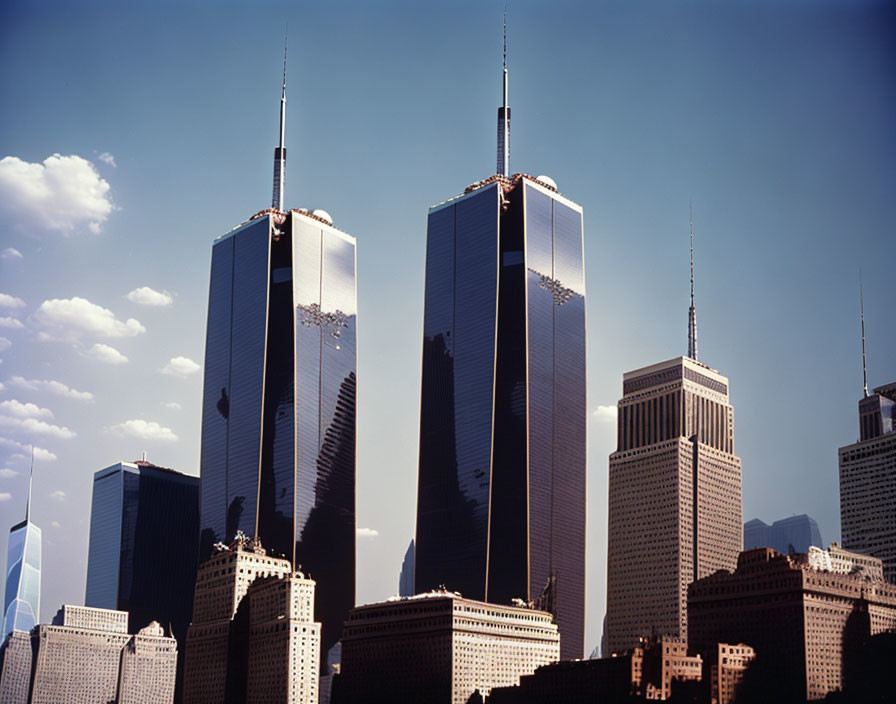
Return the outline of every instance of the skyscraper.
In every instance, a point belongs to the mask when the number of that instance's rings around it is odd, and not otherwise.
[[[133,633],[153,620],[171,627],[182,646],[190,620],[193,587],[197,564],[199,513],[199,479],[141,460],[133,463],[119,462],[94,474],[85,602],[86,606],[125,611],[129,614],[129,630]]]
[[[499,173],[466,189],[463,194],[429,209],[427,238],[420,447],[416,542],[415,585],[418,594],[445,585],[471,599],[507,604],[514,598],[535,601],[555,614],[560,629],[562,658],[583,656],[586,404],[585,393],[585,303],[582,207],[562,196],[550,178],[505,174],[509,143],[499,140]],[[505,62],[503,107],[499,112],[499,135],[509,134]]]
[[[40,612],[41,552],[41,529],[30,521],[32,467],[24,520],[11,528],[9,533],[3,617],[3,630],[1,639],[14,630],[29,631],[39,622]]]
[[[734,569],[742,544],[741,461],[734,454],[733,409],[729,402],[727,378],[697,360],[696,315],[693,300],[693,243],[691,249],[691,305],[689,311],[689,357],[680,357],[623,374],[623,396],[618,405],[617,451],[609,456],[607,606],[607,651],[613,653],[635,646],[642,635],[687,638],[687,588],[690,583],[719,569]]]
[[[280,113],[281,139],[275,155],[274,207],[261,211],[213,244],[206,345],[201,450],[201,514],[200,559],[208,558],[216,541],[231,542],[238,530],[261,537],[271,550],[312,575],[321,587],[316,603],[316,620],[322,622],[322,650],[324,654],[338,639],[345,616],[354,604],[355,570],[355,433],[356,335],[355,239],[336,229],[326,211],[281,210],[283,188],[285,79]]]
[[[795,552],[808,553],[810,546],[823,546],[821,535],[817,522],[810,516],[804,514],[797,516],[793,516],[775,521],[772,525],[768,525],[759,519],[753,519],[744,524],[744,550],[760,547],[769,547],[783,554],[787,554]]]

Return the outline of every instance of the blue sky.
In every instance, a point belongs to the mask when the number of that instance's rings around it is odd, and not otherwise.
[[[500,100],[501,3],[332,2],[328,3],[28,3],[10,0],[0,12],[0,159],[0,221],[0,372],[0,511],[0,528],[19,521],[24,508],[28,461],[19,447],[33,443],[51,453],[37,458],[33,514],[44,534],[43,619],[49,619],[61,603],[83,601],[92,472],[138,456],[190,473],[198,473],[201,383],[204,337],[211,241],[270,203],[284,24],[290,27],[286,204],[325,209],[358,241],[359,293],[358,528],[358,600],[366,603],[395,593],[402,556],[414,530],[426,209],[494,172],[495,111]],[[896,381],[896,340],[892,296],[896,209],[896,8],[882,2],[513,2],[509,3],[510,104],[513,110],[511,170],[554,177],[562,193],[584,206],[587,274],[589,433],[587,649],[598,643],[605,596],[607,455],[614,450],[615,430],[609,411],[620,397],[622,372],[683,354],[686,347],[689,200],[694,202],[700,359],[730,378],[738,455],[743,459],[744,517],[771,520],[806,512],[818,520],[825,541],[839,539],[837,447],[856,440],[861,381],[857,272],[864,278],[870,385]]]

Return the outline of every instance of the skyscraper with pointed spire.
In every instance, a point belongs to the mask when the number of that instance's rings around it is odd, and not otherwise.
[[[697,360],[696,317],[693,288],[693,220],[691,216],[691,289],[688,322],[688,355],[624,373],[622,398],[618,404],[617,449],[609,458],[606,654],[636,646],[641,636],[687,638],[687,588],[690,583],[719,569],[735,569],[742,542],[741,461],[734,453],[733,409],[729,401],[728,379]]]
[[[41,529],[30,521],[33,472],[33,456],[24,520],[10,529],[7,554],[6,583],[3,616],[3,631],[0,642],[13,630],[29,632],[39,622],[40,612],[41,550]]]
[[[582,657],[584,644],[586,404],[585,389],[585,302],[582,207],[561,195],[551,178],[509,173],[509,117],[506,58],[503,69],[503,103],[498,114],[498,173],[465,189],[462,194],[429,209],[427,234],[421,416],[415,574],[417,593],[444,585],[472,599],[507,604],[518,597],[554,612],[561,636],[561,656],[565,659]]]
[[[205,360],[200,472],[200,561],[209,557],[216,542],[230,543],[238,531],[261,538],[274,556],[282,556],[314,577],[321,588],[315,603],[315,620],[322,622],[322,657],[337,642],[345,618],[355,599],[355,483],[356,275],[355,238],[335,228],[331,217],[324,210],[284,209],[286,80],[284,75],[280,106],[280,138],[275,153],[273,204],[213,243]]]

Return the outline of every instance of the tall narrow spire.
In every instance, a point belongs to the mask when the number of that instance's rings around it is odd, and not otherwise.
[[[694,276],[693,221],[693,210],[691,203],[690,208],[690,305],[688,315],[688,357],[698,362],[697,325],[696,311],[694,301]]]
[[[510,111],[508,104],[508,88],[507,53],[507,34],[506,21],[507,13],[506,5],[504,11],[503,48],[503,69],[502,73],[503,89],[503,96],[502,105],[498,110],[497,141],[497,175],[509,175],[509,165]]]
[[[26,506],[25,521],[27,523],[30,517],[31,502],[32,490],[33,476],[34,458],[34,448],[32,444],[31,451],[31,466],[29,478],[29,486]]]
[[[280,106],[280,123],[279,146],[275,148],[274,161],[273,190],[272,207],[278,210],[282,209],[284,197],[286,155],[285,138],[286,94],[286,78],[288,35],[288,26],[284,44],[283,79]]]
[[[865,399],[869,396],[867,380],[866,352],[865,337],[863,292],[861,273],[859,273],[860,285],[860,307],[862,343],[862,357],[863,379],[863,389]]]

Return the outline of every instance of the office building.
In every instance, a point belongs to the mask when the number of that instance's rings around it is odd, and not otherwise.
[[[316,598],[316,619],[322,623],[322,647],[325,654],[338,640],[345,616],[355,601],[355,429],[356,338],[355,239],[335,228],[326,211],[281,210],[284,178],[285,76],[281,108],[281,142],[275,154],[275,204],[219,238],[213,244],[205,358],[201,450],[200,560],[208,559],[216,542],[230,543],[238,531],[262,537],[271,552],[300,566],[327,587]]]
[[[29,695],[32,666],[32,641],[30,633],[18,630],[12,630],[6,637],[0,649],[0,704],[29,704]]]
[[[412,539],[405,554],[399,578],[399,584],[398,595],[404,597],[414,595],[414,571],[415,549],[414,539]]]
[[[747,550],[759,547],[769,547],[783,554],[794,553],[807,553],[810,546],[818,546],[823,545],[821,536],[817,522],[810,516],[803,514],[778,520],[769,525],[757,518],[752,519],[744,524],[743,539],[743,549]]]
[[[896,424],[896,382],[873,389],[869,396],[865,386],[865,397],[859,401],[859,439],[856,443],[839,448],[840,509],[842,542],[844,548],[880,558],[886,579],[896,584]]]
[[[591,704],[595,702],[632,702],[634,698],[650,700],[667,700],[686,683],[692,686],[702,681],[703,662],[701,657],[687,655],[687,643],[666,639],[643,639],[638,646],[611,657],[573,661],[563,661],[540,667],[531,675],[521,677],[519,686],[505,687],[493,689],[488,699],[488,704],[552,704],[560,701],[566,704]]]
[[[451,592],[437,591],[406,598],[393,598],[385,602],[360,606],[351,611],[343,633],[341,670],[334,683],[332,701],[336,704],[352,704],[405,701],[424,702],[431,704],[465,704],[476,691],[485,698],[492,688],[517,684],[521,675],[530,674],[539,666],[559,660],[561,639],[549,613],[521,607],[496,605],[463,598]]]
[[[742,643],[734,645],[719,642],[710,661],[710,704],[733,704],[736,700],[737,690],[743,680],[747,667],[755,658],[755,652],[753,648]]]
[[[320,655],[320,624],[313,621],[315,582],[292,568],[289,560],[269,556],[257,538],[250,539],[239,532],[229,547],[218,543],[215,555],[200,565],[196,580],[193,619],[187,637],[184,691],[184,704],[215,704],[220,702],[280,702],[287,704],[314,704],[318,701],[317,680]]]
[[[654,634],[675,639],[687,638],[687,584],[720,569],[734,569],[742,542],[741,461],[734,453],[734,412],[729,400],[728,379],[698,360],[696,312],[694,302],[693,216],[691,220],[690,306],[688,316],[688,357],[679,357],[623,374],[623,398],[618,402],[617,449],[609,458],[606,647],[611,654],[636,646],[642,636]]]
[[[582,208],[560,194],[551,178],[509,174],[503,166],[498,174],[468,187],[463,194],[430,208],[427,229],[420,446],[416,537],[415,589],[419,594],[444,585],[472,599],[509,605],[514,598],[538,602],[554,614],[560,630],[563,659],[583,656],[586,426],[585,369],[585,303]],[[509,135],[509,111],[505,98],[504,110],[499,113],[499,134]],[[499,164],[507,164],[508,142],[499,143]]]
[[[775,689],[781,696],[805,700],[821,699],[829,693],[843,688],[844,659],[870,636],[896,628],[896,585],[872,579],[873,571],[864,571],[845,564],[846,556],[842,553],[835,554],[832,563],[842,561],[835,572],[823,569],[824,560],[804,555],[782,555],[767,547],[741,552],[734,572],[723,570],[693,582],[688,591],[688,622],[689,644],[696,652],[707,653],[715,649],[717,643],[744,643],[756,651],[757,679],[775,683]]]
[[[41,572],[41,529],[30,521],[31,497],[31,478],[29,478],[29,487],[24,520],[10,528],[7,552],[7,565],[5,579],[5,593],[3,605],[3,638],[14,630],[29,632],[39,622],[40,612]]]
[[[172,704],[174,697],[175,675],[177,654],[176,641],[173,637],[166,637],[160,625],[153,622],[136,636],[128,635],[128,614],[121,611],[64,605],[50,625],[40,625],[34,635],[37,651],[35,660],[31,704],[135,704]]]
[[[129,614],[128,631],[133,633],[153,620],[171,627],[176,638],[183,644],[191,614],[192,591],[196,573],[199,517],[199,478],[185,475],[144,461],[120,462],[94,473],[85,603],[92,607],[125,611]]]

